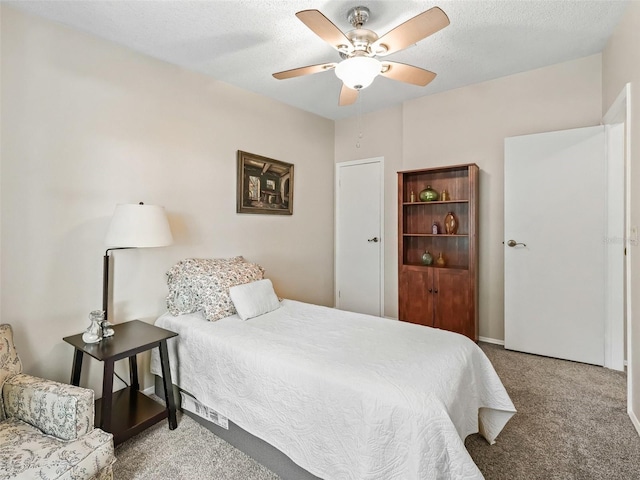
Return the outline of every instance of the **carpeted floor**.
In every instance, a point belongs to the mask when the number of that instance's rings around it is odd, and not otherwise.
[[[218,437],[189,417],[178,412],[178,428],[172,431],[168,429],[166,421],[160,422],[118,446],[115,451],[117,460],[114,466],[114,480],[142,479],[147,480],[166,479],[170,478],[180,480],[277,480],[279,477],[245,454]]]
[[[635,480],[640,479],[640,438],[626,412],[626,375],[600,367],[509,351],[497,345],[480,344],[492,362],[518,411],[498,437],[496,445],[489,445],[478,435],[469,436],[465,444],[475,462],[488,480],[512,480],[517,479],[538,480]]]
[[[477,434],[466,439],[467,449],[487,480],[633,480],[640,479],[640,439],[626,413],[626,380],[624,374],[598,367],[507,351],[496,345],[481,344],[482,348],[495,366],[518,411],[499,436],[496,444],[491,446]],[[116,447],[115,480],[172,478],[183,479],[256,480],[277,480],[277,476],[188,417],[179,414],[179,428],[169,431],[164,421]]]

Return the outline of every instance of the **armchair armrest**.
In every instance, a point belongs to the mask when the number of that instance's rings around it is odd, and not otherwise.
[[[65,440],[71,440],[76,439],[94,429],[94,394],[93,390],[83,388],[22,374],[18,374],[8,379],[5,383],[2,390],[5,410],[7,417],[15,417],[36,427],[46,434]]]

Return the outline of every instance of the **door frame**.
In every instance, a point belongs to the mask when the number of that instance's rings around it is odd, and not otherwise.
[[[334,190],[335,194],[334,225],[334,308],[340,308],[340,300],[339,293],[340,289],[339,280],[340,267],[337,261],[339,257],[339,230],[338,221],[340,210],[340,193],[339,184],[341,176],[341,168],[374,163],[379,164],[380,174],[380,184],[378,185],[380,196],[380,247],[379,251],[380,299],[379,307],[380,311],[380,316],[384,316],[384,299],[385,295],[384,282],[384,180],[384,157],[373,157],[371,158],[341,162],[336,163]]]
[[[631,201],[630,188],[631,176],[630,172],[631,152],[631,84],[627,83],[610,106],[603,118],[603,123],[607,125],[624,123],[625,136],[624,159],[625,190],[624,197],[625,212],[624,243],[626,248],[625,265],[625,278],[624,287],[626,318],[626,353],[627,375],[627,411],[636,429],[640,434],[640,412],[634,412],[632,408],[633,404],[632,399],[634,382],[633,359],[636,354],[632,340],[632,318],[631,271],[631,259],[634,249],[628,248],[633,240],[630,230],[631,226]]]
[[[625,261],[624,248],[626,207],[625,202],[625,179],[624,124],[618,123],[605,124],[605,153],[606,157],[605,168],[605,225],[604,240],[605,254],[604,258],[605,280],[604,289],[605,293],[604,304],[605,309],[604,336],[604,367],[624,372],[625,350],[625,313],[626,309],[625,300]]]

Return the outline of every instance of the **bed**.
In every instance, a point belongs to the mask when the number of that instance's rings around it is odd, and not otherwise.
[[[275,447],[307,472],[323,479],[391,480],[432,479],[482,479],[482,475],[464,447],[464,438],[479,431],[491,444],[515,412],[515,408],[490,362],[478,346],[462,335],[422,326],[284,299],[271,311],[246,319],[240,312],[211,322],[202,311],[176,315],[168,312],[157,319],[156,325],[177,332],[178,336],[168,341],[173,383],[203,406],[227,418],[243,430]],[[159,358],[156,351],[151,358],[151,373],[161,375]]]

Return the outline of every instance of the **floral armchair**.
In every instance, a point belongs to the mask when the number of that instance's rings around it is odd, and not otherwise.
[[[115,460],[112,435],[94,427],[94,391],[27,375],[21,373],[22,367],[13,342],[11,325],[0,325],[0,479],[62,479],[67,480],[88,479],[105,480],[113,478],[112,467]]]

